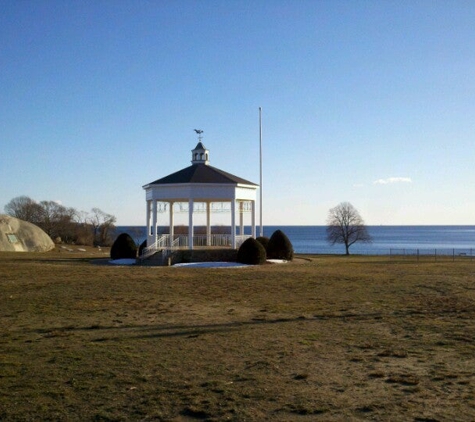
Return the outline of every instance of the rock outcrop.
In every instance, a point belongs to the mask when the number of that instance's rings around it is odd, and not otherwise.
[[[0,215],[0,251],[25,252],[45,252],[53,249],[55,246],[50,237],[39,227],[31,223],[6,215]]]

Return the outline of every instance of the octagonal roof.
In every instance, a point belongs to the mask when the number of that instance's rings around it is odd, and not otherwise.
[[[233,185],[242,184],[254,186],[259,186],[254,183],[229,173],[209,165],[200,163],[201,164],[194,164],[190,166],[164,177],[156,180],[146,185],[185,184],[235,184]]]

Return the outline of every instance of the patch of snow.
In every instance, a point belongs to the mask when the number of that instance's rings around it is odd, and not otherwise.
[[[287,260],[277,259],[268,259],[267,262],[275,264],[280,264],[289,262]]]
[[[80,248],[77,249],[77,250],[82,252],[86,252],[86,249]]]
[[[196,262],[194,263],[181,263],[173,265],[175,267],[200,268],[239,268],[248,267],[249,265],[233,262]]]
[[[126,258],[122,259],[110,260],[109,263],[117,265],[135,265],[136,263],[136,259],[129,259],[131,258],[125,259]]]

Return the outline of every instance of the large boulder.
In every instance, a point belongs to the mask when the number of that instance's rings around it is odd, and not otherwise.
[[[31,223],[6,215],[0,215],[0,251],[25,252],[46,252],[55,248],[55,246],[51,238],[39,227]]]

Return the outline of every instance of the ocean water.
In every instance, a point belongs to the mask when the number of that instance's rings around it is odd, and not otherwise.
[[[350,247],[350,254],[387,255],[394,253],[415,253],[416,249],[423,253],[433,253],[436,249],[438,254],[452,254],[455,248],[457,254],[464,253],[471,256],[475,254],[475,226],[366,226],[373,239],[372,244],[356,243]],[[280,229],[285,233],[291,242],[296,253],[325,254],[345,254],[344,245],[329,245],[326,240],[326,226],[264,226],[264,236],[270,237],[275,230]],[[142,242],[146,236],[146,226],[118,226],[116,230],[117,235],[123,232],[127,232],[138,242]],[[250,234],[250,227],[245,227],[246,234]]]
[[[468,250],[467,255],[472,248],[475,253],[475,226],[367,226],[368,231],[374,240],[371,244],[363,243],[356,243],[350,247],[350,254],[361,254],[384,255],[394,253],[400,253],[405,249],[408,253],[418,249],[422,252],[429,252],[437,249],[439,253],[451,254],[450,250]],[[286,226],[280,228],[290,239],[294,247],[295,252],[300,253],[333,254],[345,254],[345,245],[329,245],[326,240],[326,226]],[[266,227],[264,227],[264,234],[269,237],[277,227],[268,227],[269,231],[266,234]]]

